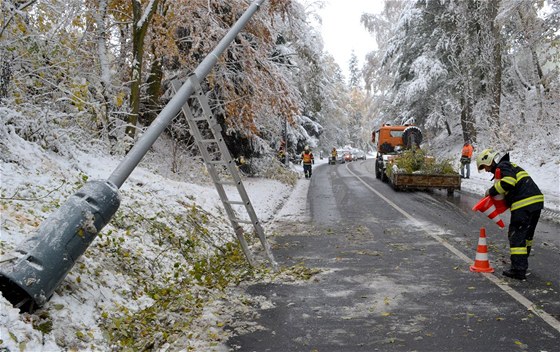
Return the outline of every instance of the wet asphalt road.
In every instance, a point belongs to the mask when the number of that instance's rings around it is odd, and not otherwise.
[[[274,238],[273,252],[278,262],[285,266],[300,264],[321,270],[310,281],[302,283],[260,283],[248,287],[248,293],[255,296],[265,296],[274,307],[261,310],[255,322],[262,326],[261,330],[237,335],[228,342],[232,349],[244,351],[560,351],[560,239],[560,224],[541,220],[538,227],[530,260],[528,280],[520,282],[502,277],[501,271],[509,265],[509,250],[506,233],[485,217],[470,210],[479,198],[460,191],[450,198],[444,191],[422,192],[396,192],[374,177],[372,160],[339,165],[323,165],[315,168],[308,195],[311,222],[280,225]],[[473,273],[468,268],[473,264],[481,227],[486,227],[490,264],[495,270],[494,274]]]

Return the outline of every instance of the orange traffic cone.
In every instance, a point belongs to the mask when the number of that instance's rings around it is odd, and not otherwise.
[[[494,269],[490,265],[488,257],[488,254],[486,238],[485,228],[481,228],[480,233],[474,265],[470,266],[470,271],[475,272],[494,272]]]
[[[504,228],[506,223],[498,216],[506,210],[507,210],[507,206],[503,197],[496,197],[486,196],[475,205],[472,209],[474,211],[480,211],[486,215],[497,224],[500,228]]]

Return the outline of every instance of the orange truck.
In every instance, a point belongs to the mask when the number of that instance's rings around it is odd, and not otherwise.
[[[420,189],[420,190],[433,189],[446,189],[449,195],[453,194],[454,190],[459,190],[461,182],[459,173],[447,174],[428,174],[419,172],[411,173],[393,172],[392,166],[394,161],[402,151],[415,147],[419,147],[423,138],[421,130],[416,126],[411,124],[395,125],[385,124],[378,129],[372,132],[372,141],[377,147],[377,151],[375,163],[375,172],[376,178],[380,179],[384,182],[389,182],[395,190]]]

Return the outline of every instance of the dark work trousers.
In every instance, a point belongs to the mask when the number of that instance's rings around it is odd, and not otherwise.
[[[310,164],[303,164],[303,168],[304,172],[306,178],[310,178],[312,174],[312,165]]]
[[[508,232],[508,236],[510,247],[511,269],[518,271],[525,272],[528,267],[528,257],[530,253],[535,230],[539,219],[541,211],[541,209],[529,211],[522,208],[511,213],[511,220]]]

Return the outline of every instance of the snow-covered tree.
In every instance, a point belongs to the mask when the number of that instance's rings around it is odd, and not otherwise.
[[[393,35],[393,24],[396,23],[405,4],[405,1],[386,1],[383,10],[381,14],[363,14],[361,20],[366,29],[374,36],[378,49],[369,53],[366,57],[363,72],[366,90],[370,101],[367,110],[367,115],[369,119],[369,132],[371,132],[385,122],[393,122],[397,116],[392,110],[390,103],[392,93],[391,89],[393,79],[389,67],[383,65],[383,59],[388,48],[390,40]]]
[[[349,75],[349,79],[348,83],[350,88],[356,88],[361,87],[362,76],[359,67],[359,62],[357,57],[354,51],[352,51],[349,62],[348,61]]]
[[[323,127],[323,132],[319,146],[326,150],[330,150],[334,147],[339,147],[347,144],[350,140],[349,128],[351,124],[350,114],[348,109],[350,105],[350,95],[349,90],[345,82],[341,69],[332,56],[328,55],[322,58],[321,62],[324,72],[320,80],[320,84],[322,88],[322,96],[323,102],[319,121]]]
[[[380,50],[369,54],[365,69],[366,88],[371,92],[373,101],[377,102],[375,112],[387,121],[392,117],[414,117],[418,123],[428,130],[437,133],[442,129],[449,135],[459,132],[464,140],[470,139],[475,142],[482,131],[484,138],[511,140],[507,136],[515,128],[508,117],[513,113],[524,117],[529,109],[527,104],[511,100],[529,87],[538,88],[533,90],[541,107],[540,117],[553,110],[546,105],[555,93],[545,86],[557,78],[557,65],[553,64],[553,56],[558,53],[554,46],[557,31],[552,23],[557,23],[558,5],[550,3],[547,7],[543,1],[492,1],[418,0],[405,3],[405,8],[399,9],[396,2],[387,2],[383,14],[365,16],[362,20],[368,29],[375,33]],[[552,30],[547,30],[544,23],[552,24]],[[538,70],[546,65],[549,70]]]
[[[167,101],[170,80],[187,76],[214,47],[251,3],[247,0],[233,2],[183,1],[74,0],[66,3],[52,3],[48,1],[2,2],[2,8],[7,20],[2,23],[0,51],[2,80],[0,86],[3,101],[10,104],[51,104],[56,109],[79,112],[107,137],[112,137],[122,144],[125,128],[129,138],[135,136],[136,120],[140,116],[140,128],[151,122]],[[299,130],[297,119],[304,104],[298,89],[297,71],[274,56],[282,46],[281,37],[289,28],[299,33],[291,37],[310,38],[303,13],[295,2],[284,0],[270,0],[257,13],[219,61],[205,83],[211,102],[236,146],[235,140],[248,141],[248,151],[261,150],[271,137],[267,135],[270,126],[278,126],[287,119],[295,131]]]

